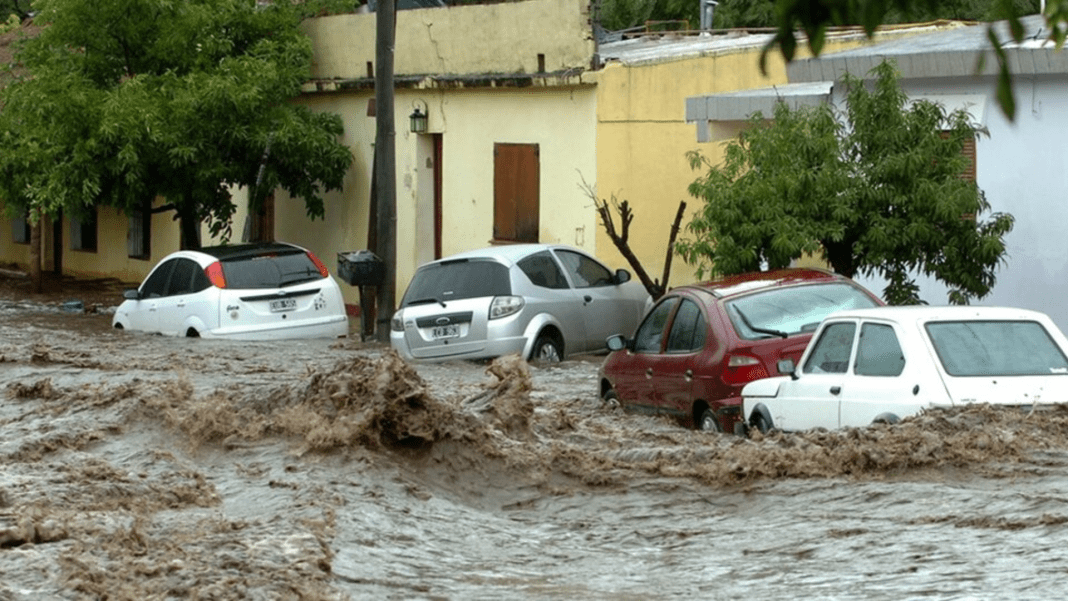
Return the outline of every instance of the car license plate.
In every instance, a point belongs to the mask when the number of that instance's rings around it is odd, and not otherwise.
[[[280,299],[272,300],[269,302],[270,312],[282,312],[294,310],[296,309],[296,299],[288,298],[284,299]]]
[[[459,337],[460,333],[459,329],[459,325],[453,324],[452,325],[440,326],[432,328],[431,335],[433,339],[442,339]]]

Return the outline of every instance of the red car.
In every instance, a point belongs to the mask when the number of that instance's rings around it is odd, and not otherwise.
[[[796,364],[822,319],[836,310],[874,307],[885,304],[876,296],[848,278],[823,270],[800,268],[735,275],[708,282],[672,288],[648,312],[631,340],[619,335],[608,338],[609,354],[599,372],[600,395],[608,403],[618,403],[627,411],[672,415],[683,423],[704,430],[734,432],[736,423],[741,423],[741,390],[747,382],[779,374],[779,361],[789,359]]]

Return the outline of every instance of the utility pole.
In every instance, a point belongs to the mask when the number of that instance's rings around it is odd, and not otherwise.
[[[396,189],[395,166],[394,81],[395,0],[378,0],[376,14],[376,47],[375,96],[376,124],[375,161],[377,224],[377,253],[385,265],[385,279],[378,288],[376,316],[376,339],[387,343],[390,339],[390,322],[395,309],[396,265]]]

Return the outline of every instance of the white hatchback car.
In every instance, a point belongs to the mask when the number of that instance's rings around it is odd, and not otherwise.
[[[139,288],[127,291],[113,318],[113,327],[179,336],[249,340],[338,337],[348,335],[348,320],[340,288],[323,263],[309,250],[287,243],[257,243],[179,251],[166,256],[151,272]]]
[[[414,275],[391,322],[391,345],[407,360],[485,359],[514,353],[537,362],[555,362],[573,354],[606,351],[606,337],[621,331],[633,332],[652,300],[641,283],[630,281],[630,273],[623,269],[613,272],[591,256],[575,248],[560,245],[522,244],[492,247],[458,254],[420,266]]]
[[[939,307],[890,307],[836,312],[824,319],[791,376],[763,379],[747,384],[742,392],[746,428],[798,431],[813,428],[860,427],[876,422],[892,423],[930,407],[948,407],[976,403],[1028,407],[1068,402],[1068,340],[1046,314],[1025,309],[963,306]]]

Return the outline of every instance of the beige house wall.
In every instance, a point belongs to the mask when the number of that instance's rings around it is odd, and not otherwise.
[[[399,299],[417,266],[434,258],[433,183],[433,138],[439,135],[442,143],[441,248],[443,256],[490,245],[493,239],[494,143],[538,144],[540,159],[540,196],[539,241],[570,244],[596,253],[596,223],[592,203],[579,186],[583,178],[593,181],[596,168],[596,91],[591,85],[571,88],[538,87],[491,89],[399,89],[395,96],[396,131],[397,253],[397,294]],[[366,249],[376,119],[366,116],[371,91],[307,95],[300,101],[314,110],[340,113],[345,125],[344,141],[353,151],[355,161],[346,179],[344,191],[326,195],[326,220],[307,221],[303,201],[276,194],[276,238],[306,246],[322,258],[332,270],[336,267],[336,252]],[[430,115],[427,135],[408,132],[407,114],[425,105]],[[350,304],[358,303],[358,289],[343,283],[343,293]]]
[[[89,278],[115,278],[132,284],[140,282],[160,259],[178,248],[179,233],[171,211],[152,215],[150,255],[146,258],[133,258],[128,256],[127,247],[128,216],[110,207],[99,207],[97,214],[97,250],[72,250],[71,245],[71,223],[69,217],[63,216],[60,229],[62,251],[59,257],[63,274]],[[21,270],[29,271],[30,245],[13,242],[10,219],[2,219],[4,230],[0,237],[0,260],[5,264],[11,264]],[[55,240],[53,222],[46,217],[43,226],[41,239],[43,270],[50,271],[55,269],[55,254],[53,250]],[[160,198],[155,205],[163,204]]]
[[[595,48],[591,31],[588,2],[573,0],[526,0],[519,2],[471,5],[397,11],[396,20],[394,74],[410,74],[531,73],[589,67]],[[307,21],[304,26],[313,41],[314,54],[313,79],[352,79],[372,76],[367,66],[376,63],[375,38],[375,13],[330,16]],[[542,57],[543,68],[539,70],[539,53]]]
[[[597,192],[600,199],[628,200],[634,214],[628,243],[653,280],[662,275],[671,226],[681,201],[687,204],[678,239],[688,236],[685,226],[701,207],[701,202],[688,194],[688,186],[703,173],[691,170],[686,154],[696,150],[714,164],[721,164],[725,143],[737,135],[743,124],[714,130],[713,142],[697,143],[695,124],[685,122],[685,100],[689,97],[770,86],[788,83],[785,63],[778,52],[768,53],[765,74],[760,69],[761,44],[749,47],[684,58],[671,57],[634,64],[610,63],[599,74],[597,90]],[[675,286],[697,281],[696,270],[674,255],[668,285]],[[599,256],[610,264],[623,259],[603,229],[598,227],[596,246]],[[829,41],[822,52],[828,54],[867,43],[854,36],[850,39]],[[815,264],[819,262],[807,260],[800,264]],[[619,229],[618,213],[613,213]]]

